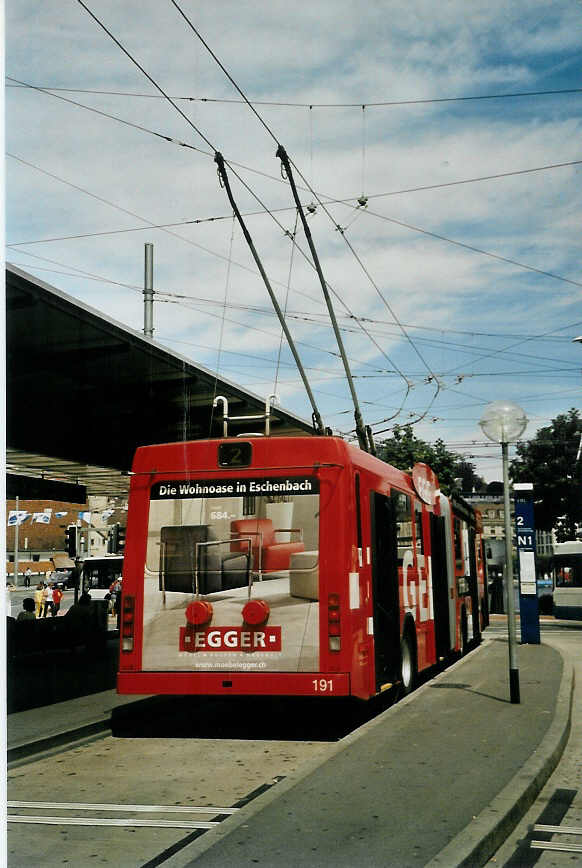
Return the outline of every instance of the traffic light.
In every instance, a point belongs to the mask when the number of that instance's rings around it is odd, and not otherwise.
[[[77,536],[78,528],[74,525],[69,525],[65,530],[65,549],[69,557],[74,558],[77,554],[77,549],[78,541]]]
[[[118,542],[119,524],[117,523],[111,526],[109,533],[107,547],[108,553],[115,554],[118,550]]]
[[[107,546],[108,553],[113,554],[123,554],[125,546],[125,534],[126,528],[117,523],[115,523],[110,527]]]

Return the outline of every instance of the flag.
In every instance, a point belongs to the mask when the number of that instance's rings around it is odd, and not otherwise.
[[[60,512],[56,512],[55,515],[56,518],[60,518],[64,517],[68,514],[67,511],[58,511]]]
[[[7,521],[8,526],[13,526],[20,525],[30,517],[30,515],[27,511],[23,510],[9,510],[8,523]]]
[[[45,511],[32,514],[32,523],[49,524],[51,519],[52,509],[46,509]]]
[[[91,524],[91,512],[89,511],[83,511],[78,513],[78,517],[81,521],[85,521],[87,524]]]

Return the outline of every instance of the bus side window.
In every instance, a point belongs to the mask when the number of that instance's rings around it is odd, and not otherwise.
[[[393,490],[391,495],[394,511],[397,535],[397,561],[399,566],[403,566],[403,561],[404,555],[407,550],[412,550],[412,542],[413,544],[412,534],[411,498],[404,493]]]
[[[360,490],[360,474],[356,472],[355,477],[355,496],[356,518],[356,524],[357,544],[359,561],[359,565],[363,566],[363,546],[361,513]]]
[[[424,543],[422,521],[422,508],[420,502],[415,502],[415,543],[417,559],[419,566],[424,566]]]
[[[454,539],[455,561],[456,572],[463,572],[463,557],[462,542],[461,523],[459,519],[455,518],[454,521]]]

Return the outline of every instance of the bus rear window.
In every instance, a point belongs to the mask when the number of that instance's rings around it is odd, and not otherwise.
[[[288,671],[317,671],[319,655],[318,620],[319,594],[319,480],[311,476],[297,477],[234,478],[158,482],[151,488],[144,587],[144,665],[151,668],[246,669],[252,666]],[[211,642],[242,642],[262,634],[271,656],[266,656],[258,648],[256,661],[247,648],[214,646]]]
[[[317,479],[306,478],[247,480],[221,480],[159,483],[152,488],[148,532],[147,567],[150,572],[160,572],[160,589],[204,593],[228,590],[230,585],[247,585],[249,577],[258,579],[297,568],[315,567],[318,560],[318,531],[319,497]],[[281,493],[287,486],[289,494]]]

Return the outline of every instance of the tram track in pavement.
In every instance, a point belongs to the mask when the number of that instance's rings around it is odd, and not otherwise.
[[[107,804],[13,801],[7,801],[7,822],[29,825],[112,827],[173,829],[188,833],[142,864],[139,868],[156,868],[186,847],[206,831],[215,827],[285,778],[279,775],[271,781],[256,788],[231,806],[208,806]],[[62,811],[60,815],[22,813],[29,810],[42,811]],[[122,813],[124,817],[109,817],[96,816],[103,813]],[[181,818],[186,816],[191,819],[164,819],[159,816],[177,815]],[[197,815],[206,816],[206,820],[194,819]],[[143,814],[152,815],[144,819]],[[21,813],[9,813],[16,810]]]
[[[135,720],[127,708],[111,729],[22,758],[10,764],[8,779],[8,864],[13,868],[42,864],[47,868],[68,863],[81,867],[99,862],[121,868],[154,868],[306,763],[320,757],[345,733],[361,722],[359,718],[352,725],[330,726],[335,713],[329,708],[327,729],[315,719],[314,703],[299,703],[297,715],[291,716],[285,702],[277,715],[275,702],[258,704],[259,708],[251,715],[249,700],[238,705],[236,711],[219,702],[188,699],[184,702],[138,702]],[[195,714],[190,724],[183,718]]]
[[[163,863],[211,828],[216,826],[290,774],[328,749],[328,743],[250,742],[202,739],[115,739],[109,736],[46,756],[36,757],[8,772],[8,864],[13,868],[42,864],[46,868],[69,863],[82,868],[97,862],[121,868],[152,868]]]

